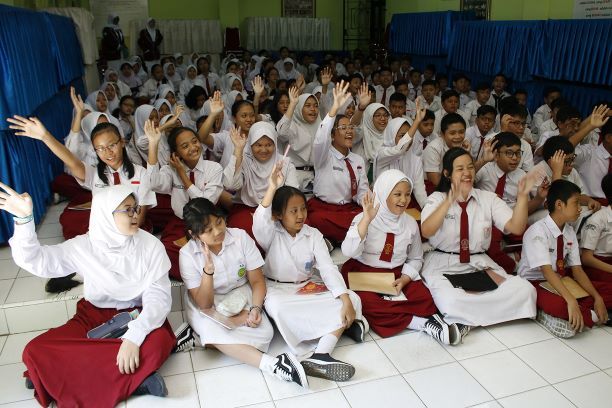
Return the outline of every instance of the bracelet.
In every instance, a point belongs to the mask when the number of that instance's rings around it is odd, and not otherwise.
[[[206,272],[205,268],[203,268],[203,273],[209,276],[213,276],[214,275],[214,271],[211,273]]]
[[[253,309],[257,309],[262,315],[263,311],[262,307],[256,305],[252,305],[249,309],[249,314]]]
[[[23,217],[18,217],[14,216],[13,219],[16,224],[21,225],[26,224],[33,220],[33,214],[30,214],[30,215]]]

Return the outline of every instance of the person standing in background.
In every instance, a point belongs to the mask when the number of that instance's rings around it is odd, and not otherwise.
[[[139,35],[138,44],[142,51],[143,57],[145,61],[155,61],[160,59],[160,45],[163,40],[163,37],[161,33],[156,27],[156,22],[154,18],[149,18],[146,27],[141,30]]]
[[[124,40],[124,36],[122,31],[118,24],[120,20],[118,15],[114,14],[109,15],[107,25],[103,28],[100,54],[100,58],[110,61],[122,59],[122,53],[124,54],[123,57],[127,57],[128,51]]]

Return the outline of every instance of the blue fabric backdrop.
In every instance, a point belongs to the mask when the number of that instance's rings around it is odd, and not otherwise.
[[[33,197],[35,220],[41,219],[51,198],[50,181],[62,171],[62,165],[42,143],[28,138],[15,136],[8,128],[6,118],[14,115],[37,116],[52,134],[61,139],[69,132],[72,111],[68,88],[72,83],[82,94],[83,86],[81,78],[83,74],[81,48],[71,19],[59,16],[0,5],[0,180],[20,192],[27,191]],[[12,234],[13,225],[12,218],[2,211],[0,217],[0,243],[6,242]]]

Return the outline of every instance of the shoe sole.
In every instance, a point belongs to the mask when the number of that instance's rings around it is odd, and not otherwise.
[[[576,333],[569,324],[569,322],[564,320],[545,313],[542,309],[538,309],[535,321],[548,331],[557,337],[562,338],[570,338],[574,337]]]
[[[359,337],[352,334],[354,333],[347,333],[347,336],[353,340],[358,343],[361,343],[365,341],[365,335],[369,332],[370,328],[369,329],[369,324],[365,318],[364,316],[363,318],[358,320],[356,319],[353,324],[357,324],[358,326],[361,321],[360,329],[361,327],[361,336]]]
[[[463,338],[459,329],[455,323],[449,325],[449,337],[450,345],[454,345],[453,346],[457,345],[461,343]]]
[[[349,364],[343,363],[321,363],[305,360],[301,362],[307,375],[326,379],[334,381],[347,381],[351,379],[355,373],[355,368]]]
[[[186,330],[190,326],[186,321],[177,328],[174,334],[177,339],[175,348],[174,348],[173,352],[186,352],[195,349],[195,340],[193,334],[193,329]],[[185,334],[181,337],[179,337],[184,330]]]
[[[154,373],[154,382],[153,379],[146,385],[150,395],[161,397],[165,397],[168,395],[168,391],[162,376],[158,373]]]
[[[293,354],[289,353],[284,354],[287,356],[291,363],[294,368],[296,369],[301,382],[299,385],[306,389],[309,389],[309,385],[307,377],[307,373],[302,365]]]

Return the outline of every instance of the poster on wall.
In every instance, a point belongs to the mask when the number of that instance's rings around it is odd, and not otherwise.
[[[612,0],[575,0],[574,4],[573,19],[605,19],[612,18]]]
[[[148,0],[90,0],[91,11],[94,17],[94,28],[97,37],[101,37],[104,26],[107,25],[108,16],[114,14],[118,15],[120,19],[119,25],[125,36],[129,30],[129,24],[131,20],[142,20],[148,18]]]

